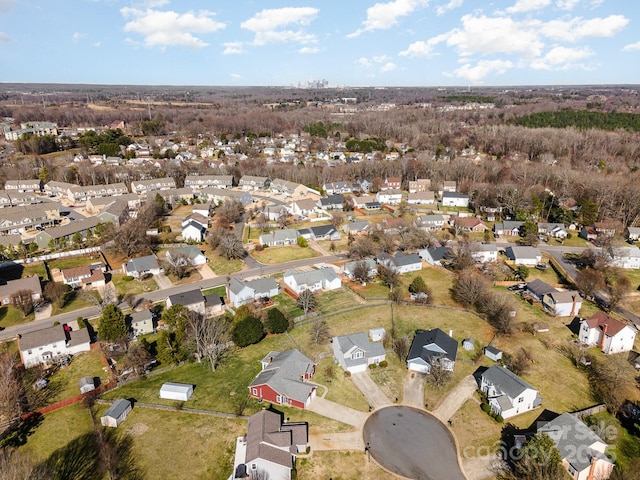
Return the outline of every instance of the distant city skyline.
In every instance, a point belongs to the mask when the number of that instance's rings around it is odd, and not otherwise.
[[[640,4],[615,0],[495,0],[487,3],[468,0],[406,0],[337,2],[333,0],[284,2],[176,0],[70,0],[61,2],[0,0],[0,82],[170,85],[293,86],[325,80],[327,86],[409,86],[631,84],[640,82]]]

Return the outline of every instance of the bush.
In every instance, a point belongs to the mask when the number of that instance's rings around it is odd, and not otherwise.
[[[567,233],[567,234],[566,238],[568,239],[572,239],[573,237],[572,233]]]
[[[351,372],[349,371],[345,371],[344,374],[344,376],[348,378],[351,377]]]
[[[53,324],[53,326],[59,326],[60,324],[60,322],[59,321],[55,321]]]
[[[265,336],[263,326],[259,319],[252,316],[249,316],[235,324],[232,334],[232,338],[235,344],[240,347],[245,347],[249,345],[258,343]]]
[[[379,362],[379,367],[384,368],[388,366],[388,362],[386,360],[382,360],[384,361]]]
[[[267,317],[264,323],[268,333],[277,334],[286,332],[289,326],[289,322],[283,313],[279,309],[275,308],[268,309]]]
[[[263,251],[265,247],[265,246],[261,244],[258,244],[254,246],[254,251],[259,252]]]
[[[134,277],[129,275],[127,275],[123,277],[123,281],[127,281],[125,282],[131,281],[135,278]]]
[[[85,319],[82,317],[78,317],[77,320],[78,328],[80,329],[85,328],[87,327],[87,323]]]
[[[499,423],[503,423],[504,421],[503,417],[501,415],[497,415],[495,418],[495,420]]]
[[[488,403],[484,403],[480,405],[483,412],[488,413],[490,412],[491,408],[489,404]]]
[[[297,244],[299,247],[306,248],[308,247],[308,243],[307,240],[303,237],[301,236],[297,238]]]
[[[373,363],[368,365],[369,369],[371,369],[372,370],[377,368],[377,364]]]

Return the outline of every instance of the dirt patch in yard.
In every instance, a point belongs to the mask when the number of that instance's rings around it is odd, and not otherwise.
[[[134,436],[140,436],[147,432],[149,428],[149,426],[143,423],[135,423],[127,430]]]

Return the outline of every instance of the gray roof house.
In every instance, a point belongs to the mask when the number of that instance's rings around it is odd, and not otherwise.
[[[606,453],[607,443],[602,439],[576,416],[569,413],[564,413],[552,420],[544,423],[539,422],[536,432],[548,435],[554,442],[560,454],[564,468],[568,471],[569,475],[576,480],[593,478],[603,480],[609,478],[614,467],[614,463]]]
[[[285,271],[283,278],[283,283],[295,293],[298,294],[305,290],[310,290],[313,292],[321,290],[326,290],[324,291],[339,289],[342,285],[341,279],[336,274],[332,268],[322,268],[317,270],[305,271],[289,270]]]
[[[167,309],[174,305],[181,305],[190,310],[205,314],[205,299],[200,289],[195,289],[171,295],[166,298]]]
[[[18,345],[22,362],[26,369],[38,364],[47,364],[55,362],[59,358],[68,355],[72,355],[90,350],[90,339],[87,329],[82,329],[66,332],[62,324],[22,334],[18,339]]]
[[[429,373],[433,365],[437,363],[445,370],[449,371],[453,371],[457,355],[458,345],[457,341],[438,328],[427,331],[419,331],[415,334],[407,359],[407,368],[412,371],[416,371],[422,373]]]
[[[298,230],[298,234],[308,240],[338,240],[341,238],[339,232],[331,225],[323,225],[319,226],[314,226],[307,228]]]
[[[283,422],[283,413],[265,409],[249,417],[246,436],[237,437],[233,473],[228,479],[240,479],[249,477],[258,478],[268,478],[282,480],[291,480],[291,471],[295,465],[296,453],[306,452],[308,442],[308,426],[307,422],[297,423]]]
[[[422,258],[417,254],[406,254],[398,251],[393,257],[382,251],[377,257],[377,263],[394,270],[398,273],[402,274],[414,271],[422,270]]]
[[[451,248],[444,246],[439,246],[441,247],[427,248],[419,251],[418,254],[420,258],[431,265],[441,265],[442,260],[446,260],[451,254]]]
[[[343,232],[352,235],[356,235],[365,234],[371,231],[371,225],[369,221],[365,220],[363,221],[356,221],[345,224],[342,228]]]
[[[227,286],[227,296],[231,305],[237,307],[252,301],[267,297],[272,297],[278,294],[279,290],[279,284],[271,277],[261,278],[245,281],[232,277]]]
[[[493,412],[507,419],[514,416],[531,410],[541,405],[542,401],[537,390],[505,367],[499,366],[492,366],[485,371],[479,374],[477,380],[480,390],[486,393],[489,404]]]
[[[541,262],[542,258],[541,251],[537,248],[529,246],[510,246],[505,249],[506,256],[517,265],[534,266]]]
[[[153,316],[152,312],[148,309],[134,312],[129,315],[129,321],[130,327],[132,331],[135,336],[153,333],[154,331],[154,323]]]
[[[526,284],[526,290],[538,300],[542,301],[545,295],[556,292],[558,290],[540,279],[536,279]]]
[[[274,230],[268,233],[259,236],[259,241],[261,245],[276,246],[281,246],[294,244],[297,242],[298,232],[294,229],[284,229],[280,230]]]
[[[503,222],[496,222],[493,227],[494,233],[498,235],[513,236],[518,236],[520,232],[520,229],[524,223],[523,221],[505,221]]]
[[[17,292],[21,290],[27,290],[32,292],[32,300],[36,301],[40,299],[42,295],[42,289],[38,275],[33,275],[31,276],[9,281],[4,284],[0,285],[0,305],[6,305],[12,302],[12,296]]]
[[[366,332],[361,332],[342,336],[337,336],[333,337],[332,342],[334,357],[344,370],[352,373],[365,372],[369,364],[377,364],[385,360],[386,356],[385,350],[381,341],[372,342]]]
[[[101,417],[101,426],[118,427],[120,423],[126,419],[128,414],[132,409],[132,403],[127,399],[117,399]]]
[[[321,208],[329,210],[338,209],[343,209],[344,195],[340,193],[338,194],[331,194],[324,197],[320,198],[318,202],[320,207]]]
[[[146,256],[134,258],[123,264],[122,268],[125,275],[133,276],[136,279],[148,274],[155,275],[162,273],[162,269],[155,254]]]
[[[188,246],[179,247],[171,250],[167,250],[165,255],[168,261],[173,261],[180,260],[182,257],[186,261],[191,265],[195,266],[204,264],[208,262],[208,260],[199,248],[193,245],[186,245]]]
[[[373,258],[367,258],[359,260],[353,261],[344,264],[341,268],[341,273],[345,275],[349,279],[353,280],[354,278],[353,274],[356,266],[359,262],[364,262],[368,267],[368,278],[370,279],[374,278],[377,274],[378,265]]]

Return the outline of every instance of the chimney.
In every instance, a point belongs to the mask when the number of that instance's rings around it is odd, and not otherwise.
[[[452,337],[453,335],[453,331],[451,328],[449,331],[449,336]]]
[[[602,329],[601,336],[599,344],[599,349],[602,351],[604,348],[604,346],[606,335],[608,328],[608,323],[604,322],[601,326]]]
[[[576,310],[576,306],[579,293],[578,295],[576,292],[576,294],[572,296],[573,301],[572,305],[572,309],[570,315],[572,317],[576,315],[577,314]]]
[[[269,356],[267,360],[267,363],[270,364],[271,364],[273,359],[272,356]]]
[[[595,456],[593,456],[590,463],[589,472],[586,478],[586,480],[597,480],[595,474],[596,464],[597,460]]]

